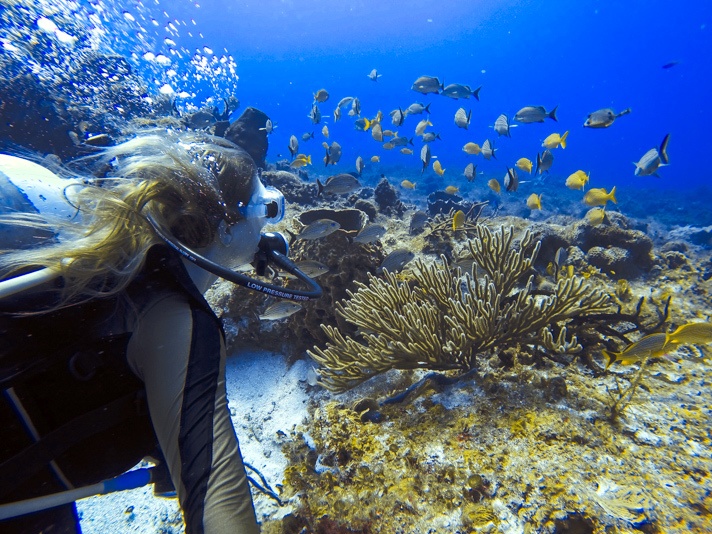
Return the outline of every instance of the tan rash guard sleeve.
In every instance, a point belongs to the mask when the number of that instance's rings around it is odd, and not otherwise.
[[[128,360],[133,370],[145,384],[151,419],[177,491],[186,522],[186,532],[190,534],[253,534],[259,531],[237,439],[228,413],[225,380],[225,350],[223,337],[214,319],[204,310],[192,306],[180,294],[171,294],[150,305],[142,314],[128,347]]]

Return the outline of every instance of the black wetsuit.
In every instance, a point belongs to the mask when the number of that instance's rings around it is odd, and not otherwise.
[[[228,412],[225,385],[225,345],[220,323],[192,282],[178,257],[165,247],[154,247],[149,252],[144,270],[121,295],[34,317],[19,318],[0,312],[0,375],[3,393],[0,402],[0,502],[10,502],[94,483],[127,470],[159,446],[179,497],[188,533],[259,533],[237,440]],[[77,532],[74,506],[69,506],[0,523],[1,532],[37,532],[49,526],[48,532]]]

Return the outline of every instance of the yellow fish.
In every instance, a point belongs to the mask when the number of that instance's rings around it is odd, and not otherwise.
[[[307,156],[303,154],[299,154],[295,159],[290,165],[290,167],[295,168],[299,168],[307,165],[312,163],[311,159],[311,155]]]
[[[531,173],[533,168],[533,162],[527,158],[524,158],[524,157],[517,160],[516,165],[517,168],[528,173]]]
[[[442,166],[439,160],[435,160],[433,164],[433,170],[440,176],[444,175],[445,170]]]
[[[325,138],[329,138],[329,130],[327,126],[328,125],[324,125],[321,131],[322,134]]]
[[[589,206],[605,206],[610,199],[614,204],[617,203],[615,196],[616,187],[614,186],[609,194],[604,188],[595,188],[591,189],[584,195],[583,200],[584,203]]]
[[[479,155],[481,151],[480,147],[477,143],[469,142],[464,145],[464,146],[462,150],[468,154],[473,155]]]
[[[676,348],[669,343],[670,335],[663,333],[650,334],[627,346],[620,352],[610,352],[603,349],[602,353],[608,360],[607,368],[616,361],[623,365],[639,362],[648,357],[659,357]]]
[[[494,178],[488,181],[488,185],[490,189],[499,194],[501,192],[501,188],[500,183]]]
[[[380,156],[376,155],[375,155],[370,158],[370,160],[371,162],[376,163],[380,162]]]
[[[541,199],[541,194],[538,195],[533,192],[528,198],[526,202],[527,206],[532,210],[542,210]]]
[[[413,150],[406,147],[404,147],[400,149],[400,151],[401,153],[407,155],[411,155],[413,154]]]
[[[578,170],[567,178],[565,184],[569,188],[575,190],[579,190],[583,189],[585,185],[589,180],[589,175],[582,170]]]
[[[542,144],[542,146],[548,149],[556,148],[560,146],[562,149],[566,149],[566,141],[569,131],[567,131],[562,135],[557,133],[553,133],[546,137]]]
[[[459,188],[455,186],[451,185],[450,185],[445,188],[445,192],[448,194],[453,195],[459,192]]]
[[[414,183],[408,180],[403,180],[400,185],[404,188],[407,189],[415,189],[416,187],[416,183]]]
[[[585,216],[585,219],[590,225],[595,226],[602,224],[605,218],[605,212],[604,208],[600,207],[595,207],[588,211]]]
[[[452,227],[453,231],[463,227],[466,218],[465,214],[462,210],[458,210],[453,216]]]
[[[674,345],[691,344],[706,344],[712,342],[712,323],[704,322],[698,322],[694,323],[688,323],[681,326],[671,333],[669,335],[669,343]]]

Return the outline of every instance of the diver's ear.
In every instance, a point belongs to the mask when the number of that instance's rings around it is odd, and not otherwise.
[[[231,231],[231,227],[223,219],[218,227],[218,235],[221,242],[224,246],[228,246],[231,242],[233,238]]]

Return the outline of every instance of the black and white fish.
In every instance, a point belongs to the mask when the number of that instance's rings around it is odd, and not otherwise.
[[[290,301],[281,301],[269,306],[263,313],[259,315],[259,320],[277,320],[285,318],[301,310],[302,309],[302,305],[298,303]]]
[[[659,148],[653,148],[646,152],[638,162],[633,162],[636,167],[635,172],[635,176],[648,176],[650,175],[658,177],[657,170],[661,167],[667,165],[669,162],[667,151],[667,147],[669,142],[670,134],[667,134],[664,138]]]
[[[415,255],[411,250],[403,248],[397,249],[388,254],[379,267],[379,272],[386,270],[390,272],[396,272],[402,270],[405,265],[414,259]]]
[[[511,137],[509,120],[506,114],[501,114],[496,120],[494,125],[494,129],[498,134],[500,136],[505,135],[503,136]]]
[[[455,114],[454,121],[456,125],[460,128],[467,129],[470,123],[471,115],[471,110],[468,112],[465,111],[464,108],[459,108]]]

